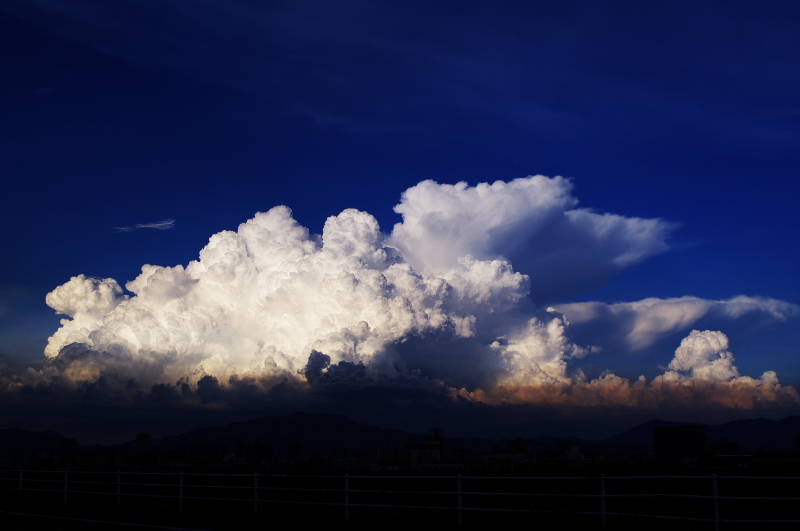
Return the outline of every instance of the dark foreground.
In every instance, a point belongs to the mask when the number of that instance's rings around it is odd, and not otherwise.
[[[797,525],[800,478],[751,475],[568,476],[550,477],[439,475],[297,475],[123,472],[6,470],[0,491],[0,528],[5,529],[172,529],[212,531],[238,529],[295,529],[299,526],[333,529],[373,529],[378,526],[401,529],[481,529],[498,526],[533,527],[544,530],[569,528],[623,530],[672,530],[680,525],[681,531],[731,529],[790,529]]]
[[[187,515],[163,513],[139,513],[98,508],[51,508],[22,504],[3,504],[0,510],[0,527],[5,530],[55,529],[64,530],[142,530],[165,529],[189,531],[214,531],[244,529],[296,529],[300,526],[319,526],[328,529],[356,530],[381,528],[400,529],[484,529],[496,526],[522,526],[543,530],[571,528],[621,530],[674,530],[679,525],[682,530],[714,530],[713,524],[705,522],[680,522],[637,517],[608,517],[605,528],[598,519],[587,516],[565,514],[553,515],[531,515],[526,518],[497,514],[472,516],[459,527],[453,518],[421,512],[417,514],[396,514],[370,515],[365,513],[348,524],[341,519],[334,521],[325,518],[325,513],[316,514],[315,510],[277,511],[258,517],[239,515]],[[760,525],[732,524],[728,526],[723,523],[721,529],[763,529]],[[786,524],[786,529],[792,528],[790,524]]]

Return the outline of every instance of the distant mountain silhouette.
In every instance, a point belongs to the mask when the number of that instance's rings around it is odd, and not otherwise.
[[[720,425],[706,425],[706,442],[708,446],[720,443],[727,439],[738,443],[740,452],[745,453],[757,452],[761,448],[767,450],[772,449],[780,451],[786,451],[794,449],[794,437],[800,434],[800,416],[791,416],[778,421],[766,419],[745,419],[728,422]],[[594,445],[603,448],[612,453],[619,452],[624,452],[634,447],[641,447],[645,453],[653,453],[653,428],[660,426],[685,426],[702,424],[652,420],[639,425],[625,432],[594,443]]]
[[[462,449],[467,450],[473,453],[491,452],[496,448],[498,441],[487,439],[472,437],[461,437],[457,438],[445,438],[445,449],[446,454],[455,449]]]
[[[676,422],[657,419],[645,422],[620,434],[615,435],[594,444],[610,453],[627,453],[631,448],[640,447],[644,453],[654,453],[653,430],[655,427],[668,426],[678,426],[701,425],[696,423]]]
[[[282,453],[291,441],[302,444],[305,453],[316,447],[328,450],[340,448],[350,451],[361,449],[372,450],[389,442],[394,446],[421,442],[424,435],[389,429],[379,428],[356,422],[343,415],[298,413],[285,416],[273,416],[230,424],[225,426],[199,429],[171,439],[171,444],[176,445],[207,443],[234,446],[242,439],[249,443],[259,440],[263,443],[273,443],[277,452]],[[800,435],[800,415],[776,421],[765,419],[744,419],[706,428],[707,444],[712,445],[721,442],[726,438],[739,443],[740,451],[753,453],[760,449],[790,450],[794,448],[794,435]],[[698,425],[699,424],[657,420],[652,420],[639,425],[623,433],[598,441],[581,439],[574,437],[559,437],[541,436],[536,438],[539,450],[555,449],[558,440],[568,440],[579,446],[592,446],[602,448],[611,453],[626,452],[635,447],[639,447],[646,453],[653,453],[653,428],[660,426]],[[471,437],[448,438],[446,442],[447,450],[461,448],[474,452],[493,451],[498,441]]]
[[[758,451],[761,447],[765,450],[789,451],[795,448],[794,437],[800,436],[800,416],[790,416],[778,421],[774,421],[767,419],[749,419],[733,421],[720,425],[707,427],[707,444],[711,445],[720,443],[726,438],[739,443],[740,452],[750,453]]]
[[[297,412],[286,416],[271,416],[234,423],[218,427],[200,428],[170,439],[170,446],[205,444],[227,445],[233,449],[242,438],[249,445],[257,441],[273,444],[277,453],[285,453],[289,443],[301,443],[304,454],[317,447],[327,450],[344,449],[350,452],[361,449],[372,451],[388,442],[394,446],[421,442],[424,436],[393,429],[380,428],[357,422],[343,415],[323,414],[310,414]]]
[[[562,437],[557,437],[545,435],[543,436],[538,436],[533,438],[536,442],[536,451],[557,451],[560,441],[569,441],[572,445],[576,445],[580,447],[592,446],[593,447],[601,447],[602,441],[583,439],[574,436]]]
[[[271,416],[215,427],[200,428],[169,439],[171,448],[204,444],[226,445],[233,450],[241,439],[251,445],[257,440],[265,444],[273,444],[276,454],[285,454],[290,443],[299,443],[306,455],[317,447],[327,451],[343,449],[350,453],[362,449],[372,452],[388,443],[395,447],[410,443],[421,443],[425,435],[377,427],[357,422],[343,415],[297,413],[284,416]],[[778,421],[766,419],[744,419],[706,427],[706,441],[709,446],[728,440],[738,443],[741,453],[753,453],[762,450],[788,451],[795,448],[795,437],[800,435],[800,416],[791,416]],[[603,440],[586,440],[573,437],[558,437],[544,436],[536,437],[538,451],[556,449],[558,441],[567,440],[578,446],[590,446],[603,449],[610,453],[624,453],[637,446],[645,453],[653,453],[653,427],[662,426],[699,425],[691,423],[652,420]],[[61,442],[65,437],[52,431],[34,432],[18,429],[0,429],[0,457],[8,457],[32,451],[44,451],[51,455],[59,455]],[[445,439],[446,452],[459,448],[475,452],[490,452],[503,441],[471,437]],[[131,447],[135,445],[132,440],[117,447]]]
[[[59,456],[61,448],[61,442],[65,437],[53,431],[37,432],[28,431],[20,429],[0,429],[0,458],[8,458],[16,455],[20,456],[30,452],[45,452],[52,456]]]
[[[372,451],[388,442],[393,446],[422,442],[424,435],[399,430],[380,428],[357,422],[343,415],[297,413],[284,416],[272,416],[215,427],[197,429],[169,439],[172,446],[203,444],[227,445],[233,449],[241,439],[250,444],[256,441],[273,444],[277,453],[285,453],[289,443],[296,442],[302,445],[304,454],[315,448],[321,448],[328,451],[341,448],[350,452],[360,449]],[[794,449],[794,437],[800,434],[800,416],[793,416],[777,421],[766,419],[744,419],[713,426],[706,425],[707,445],[714,445],[726,439],[737,442],[742,453],[753,453],[761,448],[785,451]],[[660,426],[680,426],[701,424],[658,420],[643,423],[623,433],[601,440],[587,440],[574,437],[558,437],[544,436],[536,437],[537,450],[555,450],[558,441],[569,440],[575,445],[601,448],[610,453],[624,453],[637,446],[645,453],[653,453],[653,428]],[[501,441],[471,437],[446,438],[446,451],[461,448],[474,452],[492,451]]]

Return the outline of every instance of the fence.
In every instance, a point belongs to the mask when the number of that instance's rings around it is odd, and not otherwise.
[[[799,493],[800,477],[731,476],[621,476],[543,477],[443,476],[292,475],[125,472],[14,470],[0,470],[0,488],[7,494],[15,492],[20,499],[28,492],[47,493],[51,500],[57,494],[60,503],[69,504],[72,497],[88,498],[111,497],[119,507],[125,498],[174,499],[176,511],[184,511],[186,502],[203,501],[224,501],[250,505],[254,515],[266,504],[289,504],[340,507],[344,521],[350,523],[353,508],[390,509],[416,509],[452,511],[459,526],[463,523],[465,514],[471,512],[538,513],[564,513],[597,516],[605,527],[607,517],[636,517],[707,522],[717,529],[721,523],[800,523],[796,513],[800,497],[770,496],[770,491]],[[701,503],[692,510],[707,513],[706,517],[687,514],[691,502]],[[759,503],[755,510],[742,511],[743,502]],[[680,507],[669,503],[653,504],[652,500],[680,500]],[[772,518],[736,517],[755,513],[770,514]],[[727,504],[729,515],[722,515],[721,504]],[[552,493],[553,486],[567,492]],[[773,502],[769,508],[764,508],[763,502]],[[564,505],[563,500],[572,500],[571,505]],[[609,510],[608,505],[617,505],[616,510]],[[755,496],[752,482],[757,482]]]

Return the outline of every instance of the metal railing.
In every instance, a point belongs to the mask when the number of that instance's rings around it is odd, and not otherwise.
[[[212,474],[177,472],[106,472],[70,470],[56,471],[0,469],[0,489],[7,493],[15,491],[20,499],[26,491],[62,494],[64,504],[68,504],[71,496],[108,496],[114,498],[118,507],[126,497],[176,499],[178,512],[184,511],[184,502],[190,500],[234,501],[251,504],[253,514],[258,514],[260,504],[287,504],[341,506],[345,522],[350,522],[351,508],[419,509],[454,511],[460,527],[466,512],[563,513],[599,516],[604,528],[608,516],[633,517],[709,522],[718,530],[721,523],[800,523],[795,509],[794,518],[723,518],[719,502],[794,502],[796,508],[800,498],[780,496],[720,495],[720,482],[728,486],[736,482],[762,481],[790,483],[781,491],[800,492],[800,477],[748,476],[607,476],[555,477],[469,476],[459,474],[454,476],[298,475],[242,474]],[[710,500],[710,517],[608,510],[608,504],[627,499],[655,499]],[[543,498],[597,500],[596,510],[574,507],[568,509],[546,508],[536,505],[509,507],[489,500],[534,500]],[[622,492],[625,483],[635,481],[680,481],[684,490],[705,491],[709,494],[678,492]],[[373,483],[388,481],[400,486],[404,481],[414,481],[416,485],[446,484],[440,489],[378,488]],[[427,503],[375,503],[368,500],[377,496],[393,499],[421,498]],[[571,492],[542,492],[542,481],[547,485],[568,483],[577,487]],[[325,495],[326,499],[287,499],[278,493],[299,494],[304,496]],[[314,482],[336,482],[341,486],[323,487],[305,486]],[[486,489],[486,481],[502,488]],[[615,492],[609,492],[608,486],[613,484]],[[357,482],[360,488],[353,488],[352,482]],[[436,499],[441,500],[432,504],[426,502]]]

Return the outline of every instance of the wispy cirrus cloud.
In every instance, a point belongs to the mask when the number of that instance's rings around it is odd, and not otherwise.
[[[147,228],[161,230],[168,230],[174,228],[175,221],[172,219],[167,219],[157,222],[138,224],[130,226],[117,227],[113,227],[114,230],[118,232],[128,232],[140,229]]]

